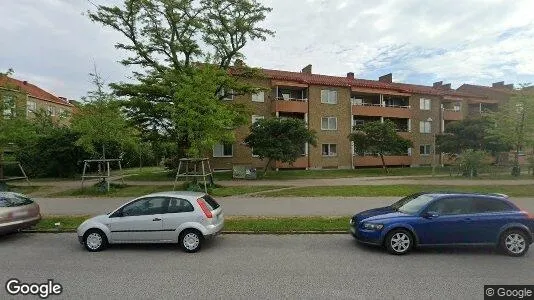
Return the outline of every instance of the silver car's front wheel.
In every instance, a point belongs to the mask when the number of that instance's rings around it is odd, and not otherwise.
[[[91,252],[95,252],[100,251],[105,248],[107,244],[107,240],[105,235],[104,234],[104,233],[99,230],[89,230],[84,236],[84,245],[87,250]]]
[[[192,253],[192,252],[196,252],[201,249],[200,248],[202,243],[203,238],[202,236],[198,231],[194,230],[185,230],[181,235],[179,241],[181,247],[184,251]]]

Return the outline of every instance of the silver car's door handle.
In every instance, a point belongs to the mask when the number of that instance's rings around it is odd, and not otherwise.
[[[154,218],[153,221],[161,221],[161,219],[159,218]]]

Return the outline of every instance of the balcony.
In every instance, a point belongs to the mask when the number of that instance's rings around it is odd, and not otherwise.
[[[460,110],[454,109],[448,109],[444,108],[443,111],[443,118],[444,120],[455,121],[462,120],[463,118],[463,114]]]
[[[284,169],[304,169],[308,168],[308,158],[307,156],[303,156],[298,158],[297,159],[291,166],[289,163],[285,163],[279,162],[280,161],[275,162],[275,168]]]
[[[367,167],[382,166],[382,162],[380,156],[354,156],[354,167]],[[410,166],[412,162],[411,156],[403,155],[401,156],[384,156],[384,160],[387,166]]]
[[[304,113],[308,113],[308,108],[307,89],[300,88],[296,88],[280,87],[278,85],[274,91],[274,99],[272,102],[272,110],[276,112]]]
[[[351,99],[352,105],[352,115],[375,116],[395,117],[400,118],[410,118],[412,114],[409,105],[404,105],[380,103],[373,103],[358,101],[361,99]]]

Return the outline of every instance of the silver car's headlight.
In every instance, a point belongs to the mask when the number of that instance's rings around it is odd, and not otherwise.
[[[369,223],[364,223],[363,226],[364,229],[371,230],[381,230],[384,226],[383,224]]]

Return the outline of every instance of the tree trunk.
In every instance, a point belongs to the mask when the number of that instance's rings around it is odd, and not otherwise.
[[[383,168],[385,171],[387,175],[389,172],[389,171],[385,163],[385,161],[384,157],[382,153],[380,153],[381,160],[382,162]]]
[[[272,162],[272,159],[268,159],[267,163],[264,170],[263,177],[265,177],[267,173],[267,171],[271,162]]]
[[[106,155],[105,157],[105,144],[102,144],[102,155],[103,153],[102,159],[105,159]]]
[[[4,177],[4,167],[3,163],[4,157],[4,152],[2,148],[0,148],[0,179],[3,179]]]

